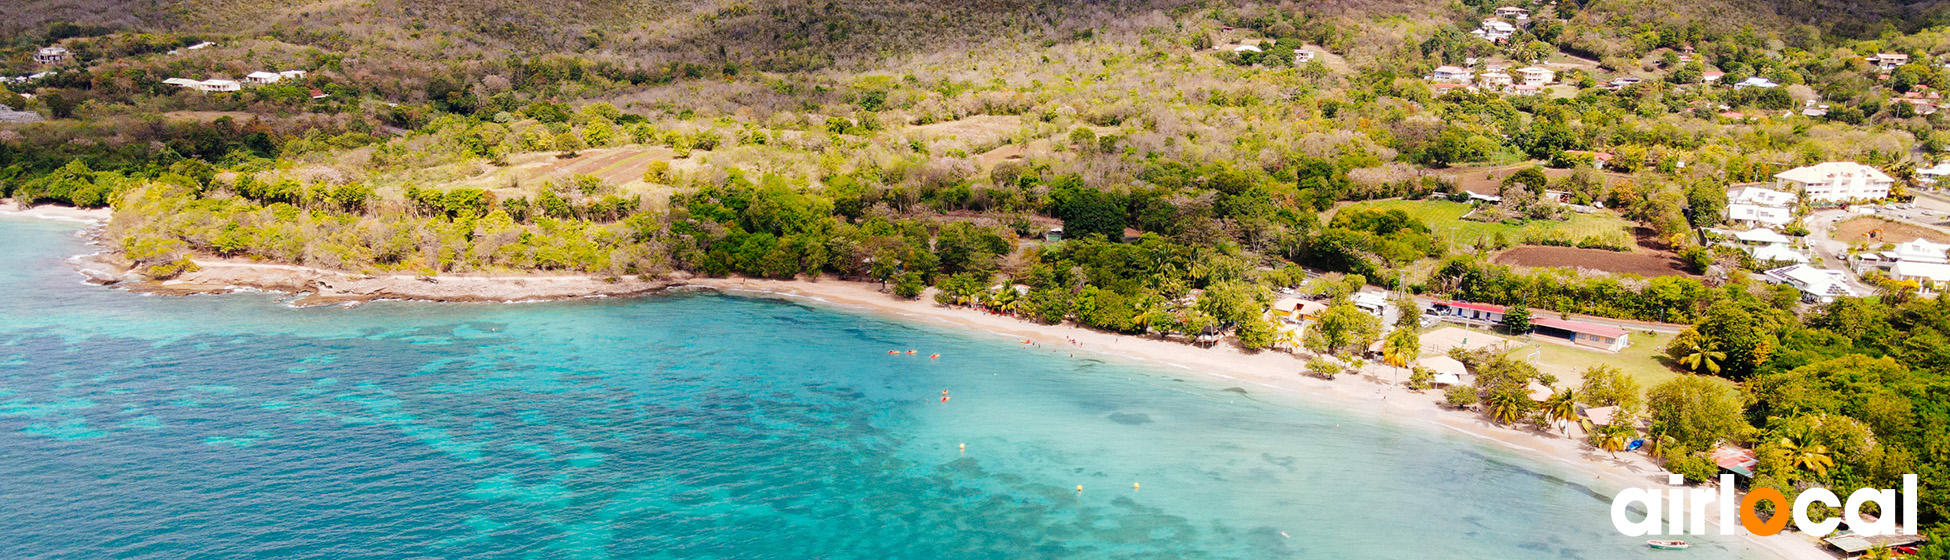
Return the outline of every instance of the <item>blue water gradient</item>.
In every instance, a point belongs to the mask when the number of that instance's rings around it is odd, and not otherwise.
[[[786,301],[692,293],[649,298],[513,305],[376,303],[356,308],[291,309],[272,294],[154,298],[83,285],[62,259],[88,250],[66,224],[0,219],[0,558],[1499,558],[1639,558],[1648,551],[1610,529],[1607,500],[1562,472],[1452,433],[1361,418],[1286,396],[1136,364],[1029,350],[1011,340]],[[1737,543],[1707,538],[1689,556],[1738,558]]]

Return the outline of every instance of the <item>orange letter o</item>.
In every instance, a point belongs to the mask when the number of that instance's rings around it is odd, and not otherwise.
[[[1768,536],[1776,534],[1786,527],[1791,516],[1788,511],[1790,502],[1777,490],[1770,488],[1762,488],[1748,492],[1741,500],[1739,514],[1742,525],[1751,533],[1761,536]],[[1775,507],[1775,515],[1767,521],[1760,520],[1755,506],[1762,500],[1771,501]]]

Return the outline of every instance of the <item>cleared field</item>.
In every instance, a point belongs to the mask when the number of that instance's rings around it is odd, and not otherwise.
[[[1555,267],[1597,271],[1621,274],[1632,274],[1646,277],[1663,276],[1691,276],[1677,259],[1667,254],[1625,253],[1597,249],[1551,246],[1522,246],[1505,251],[1495,256],[1492,260],[1499,264],[1533,267]]]
[[[514,182],[526,186],[552,180],[564,179],[577,175],[592,175],[609,184],[630,188],[649,187],[641,180],[651,161],[671,161],[673,169],[682,170],[695,165],[683,160],[673,161],[674,152],[667,148],[630,147],[582,150],[576,158],[559,159],[554,152],[530,153],[510,156],[510,166],[495,167],[482,164],[482,173],[457,183],[453,186],[498,189]]]
[[[1558,239],[1579,240],[1592,237],[1605,239],[1620,247],[1632,247],[1632,240],[1628,232],[1629,222],[1609,212],[1589,214],[1570,213],[1564,221],[1538,220],[1525,221],[1521,224],[1487,223],[1460,219],[1472,210],[1468,204],[1434,200],[1383,200],[1359,202],[1345,206],[1403,210],[1429,226],[1436,234],[1450,238],[1458,247],[1490,240],[1500,234],[1510,243],[1521,243],[1528,239]]]
[[[1831,235],[1834,240],[1847,243],[1866,242],[1901,243],[1919,239],[1940,243],[1950,243],[1950,235],[1936,230],[1915,225],[1891,221],[1879,218],[1866,216],[1848,220],[1837,225]]]

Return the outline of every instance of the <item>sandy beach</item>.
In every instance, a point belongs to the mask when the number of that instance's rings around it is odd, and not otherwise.
[[[113,212],[108,208],[88,209],[51,205],[24,207],[12,199],[0,199],[0,216],[8,216],[73,222],[77,223],[98,224],[106,223]]]

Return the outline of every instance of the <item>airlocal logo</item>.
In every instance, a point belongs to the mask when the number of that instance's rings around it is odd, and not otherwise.
[[[1709,504],[1716,502],[1720,535],[1736,535],[1736,527],[1743,527],[1750,533],[1763,536],[1775,534],[1785,528],[1791,517],[1798,529],[1811,535],[1828,535],[1845,519],[1853,531],[1865,537],[1896,534],[1915,535],[1917,525],[1917,476],[1903,475],[1900,509],[1896,490],[1862,488],[1850,494],[1845,504],[1834,492],[1821,488],[1812,488],[1799,493],[1791,504],[1781,492],[1771,488],[1754,489],[1735,502],[1733,475],[1722,475],[1718,489],[1671,488],[1664,492],[1639,488],[1626,489],[1615,496],[1611,506],[1611,519],[1614,527],[1627,536],[1665,535],[1705,535]],[[1843,515],[1814,522],[1807,515],[1808,506],[1816,503],[1842,509]],[[1861,517],[1862,505],[1876,503],[1883,515],[1871,522]],[[1757,508],[1759,502],[1772,502],[1775,513],[1771,519],[1761,520]],[[1640,504],[1646,512],[1644,519],[1637,521],[1628,520],[1628,508],[1634,504]],[[1683,484],[1681,475],[1671,475],[1668,482],[1676,486]],[[1897,523],[1896,511],[1900,513],[1901,523]]]

